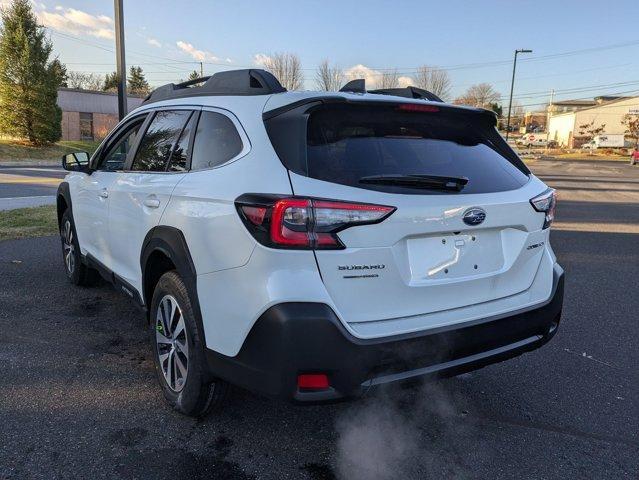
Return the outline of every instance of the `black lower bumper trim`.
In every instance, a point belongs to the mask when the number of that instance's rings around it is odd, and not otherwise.
[[[330,307],[319,303],[282,303],[269,308],[256,322],[237,356],[228,357],[207,349],[207,359],[211,375],[256,392],[276,397],[313,402],[331,400],[360,395],[368,389],[381,384],[417,378],[438,378],[460,374],[534,350],[549,341],[556,332],[560,319],[563,300],[563,273],[559,268],[556,272],[552,295],[548,303],[540,307],[511,315],[444,331],[426,332],[406,338],[392,338],[364,340],[352,336],[343,326]],[[332,387],[322,391],[298,391],[297,376],[302,373],[326,373]]]

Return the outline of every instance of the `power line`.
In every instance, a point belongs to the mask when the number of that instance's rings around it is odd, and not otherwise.
[[[525,58],[520,60],[522,62],[537,62],[590,53],[639,45],[639,40],[622,43],[594,47]],[[466,69],[481,68],[493,66],[509,65],[512,60],[501,60],[461,64],[433,67],[431,69],[437,71],[449,71]],[[379,71],[381,73],[372,73],[371,76],[382,76],[391,73],[404,74],[417,73],[420,67],[378,67],[372,66],[368,69]],[[107,51],[114,52],[113,48],[107,47],[100,43],[81,38],[51,29],[51,32],[66,38],[74,40]],[[201,62],[189,60],[180,60],[168,57],[146,53],[137,52],[129,50],[130,53],[146,57],[155,58],[170,61],[166,63],[191,64],[196,64]],[[249,68],[255,67],[255,65],[243,65],[218,62],[202,62],[204,65]],[[317,70],[316,68],[303,68],[300,70],[311,71]]]
[[[619,96],[627,94],[639,93],[639,89],[635,89],[633,90],[629,90],[611,93],[607,93],[606,96]],[[533,103],[521,105],[518,107],[524,107],[546,105],[548,102],[536,102],[538,103]],[[591,107],[586,108],[595,108],[593,107],[602,108],[611,108],[616,106],[614,103],[609,105],[608,104],[600,105],[594,105]],[[573,101],[588,100],[592,99],[589,97],[580,97],[582,98],[570,99]],[[563,101],[555,99],[553,102],[556,103]],[[572,112],[564,112],[567,113],[574,113]]]

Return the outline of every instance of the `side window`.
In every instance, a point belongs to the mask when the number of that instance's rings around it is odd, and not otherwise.
[[[135,142],[138,134],[146,117],[141,117],[140,119],[127,127],[123,135],[118,138],[112,145],[108,146],[105,154],[102,158],[97,168],[98,170],[107,171],[113,171],[122,170],[126,161],[127,155],[132,146]]]
[[[184,127],[192,112],[183,110],[175,111],[159,111],[155,115],[143,137],[137,150],[131,169],[135,171],[166,171],[173,150]]]
[[[207,111],[202,111],[195,135],[191,165],[192,170],[204,169],[214,167],[222,164],[230,160],[241,152],[243,147],[242,141],[238,132],[232,121],[224,115],[218,113]]]

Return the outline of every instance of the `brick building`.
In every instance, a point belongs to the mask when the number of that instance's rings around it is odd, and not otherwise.
[[[76,141],[81,140],[102,140],[118,122],[117,93],[93,91],[65,88],[59,88],[57,103],[62,111],[62,140]],[[129,111],[138,107],[143,101],[142,97],[128,95],[127,107]]]

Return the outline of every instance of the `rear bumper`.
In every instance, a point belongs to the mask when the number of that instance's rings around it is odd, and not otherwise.
[[[283,303],[271,307],[257,320],[236,357],[228,357],[207,349],[207,361],[211,375],[256,392],[272,396],[304,402],[315,402],[358,396],[377,385],[416,378],[438,378],[452,376],[508,359],[540,347],[553,338],[559,324],[563,301],[563,269],[555,266],[552,294],[546,303],[528,310],[444,329],[382,339],[365,340],[354,337],[345,329],[330,307],[319,303]],[[302,373],[327,373],[331,387],[321,391],[298,391],[297,376]]]

